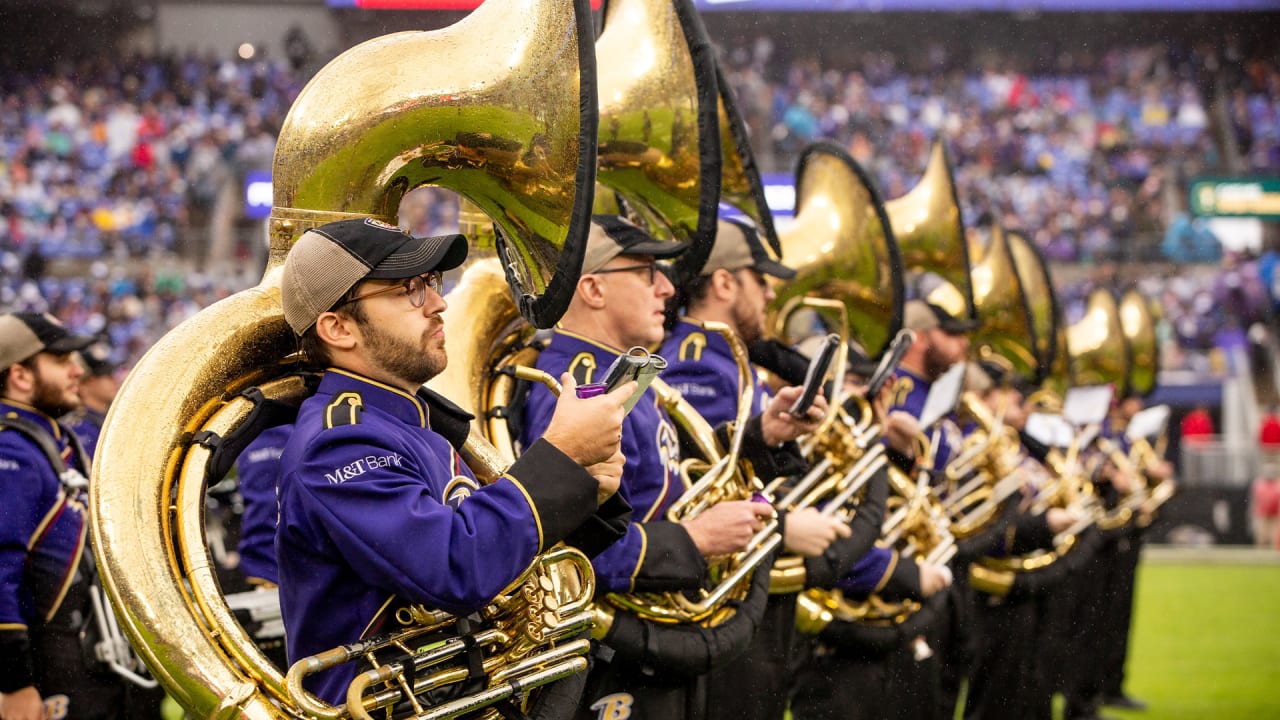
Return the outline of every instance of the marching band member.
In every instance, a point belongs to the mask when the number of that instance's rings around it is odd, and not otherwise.
[[[625,521],[626,507],[611,501],[623,463],[618,446],[627,387],[587,401],[574,396],[571,377],[542,438],[497,481],[480,487],[457,452],[468,435],[470,415],[421,385],[445,367],[441,273],[462,263],[468,251],[462,235],[418,238],[373,219],[349,219],[326,224],[302,234],[285,260],[281,288],[284,316],[311,362],[325,371],[316,393],[302,403],[294,430],[282,452],[276,544],[282,613],[291,661],[392,629],[397,609],[419,604],[465,616],[481,608],[526,570],[536,555],[563,539],[602,544],[618,537],[610,521]],[[308,689],[328,703],[341,704],[356,670],[350,662],[307,678]]]
[[[92,647],[82,647],[82,633],[94,631],[90,594],[95,571],[87,541],[88,519],[86,511],[89,459],[73,433],[55,419],[80,406],[77,385],[84,372],[75,354],[89,346],[94,338],[71,334],[49,316],[33,313],[0,315],[0,615],[0,716],[8,720],[39,720],[47,717],[104,718],[124,717],[125,683],[92,661]]]
[[[685,311],[659,351],[670,362],[662,378],[681,393],[708,422],[717,425],[735,420],[737,396],[738,365],[723,336],[703,331],[704,321],[724,322],[748,346],[764,337],[767,305],[775,296],[766,276],[788,281],[796,271],[770,259],[756,230],[743,222],[720,220],[713,249],[699,274],[677,295]],[[764,621],[745,654],[721,667],[713,668],[708,679],[707,717],[737,720],[742,717],[783,718],[794,679],[795,619],[795,593],[780,594],[771,594]],[[840,558],[862,556],[879,532],[865,533],[858,547],[837,550],[830,547],[839,538],[851,538],[851,526],[812,507],[781,514],[785,550],[803,557],[816,576],[823,572],[819,565]],[[752,411],[756,416],[763,412],[770,398],[754,366],[750,369],[757,388]],[[780,437],[792,436],[796,420],[784,411],[774,420],[788,431]],[[797,453],[793,466],[775,468],[781,474],[796,474],[805,468]],[[861,521],[878,530],[878,515],[869,508]],[[809,415],[818,415],[826,406],[820,394]],[[849,561],[835,560],[844,574]]]
[[[666,510],[683,492],[679,468],[680,449],[674,425],[648,388],[623,423],[622,449],[627,458],[619,492],[635,510],[625,537],[593,560],[600,593],[699,589],[706,582],[707,558],[741,551],[774,513],[770,505],[746,500],[721,502],[681,524],[664,520]],[[593,221],[577,291],[536,366],[551,373],[568,372],[580,383],[595,381],[617,354],[635,346],[655,346],[663,340],[666,301],[676,292],[656,260],[674,257],[685,249],[684,243],[659,242],[635,225],[617,216],[596,216]],[[661,647],[646,627],[625,621],[622,612],[603,639],[603,648],[589,677],[580,718],[691,718],[702,716],[703,691],[701,676],[719,656],[718,649],[694,639],[695,657],[684,668],[662,663]],[[797,391],[781,393],[768,404],[764,413],[748,422],[743,449],[762,476],[784,460],[772,447],[813,429],[814,422],[779,418],[780,411],[796,400]],[[534,386],[527,401],[522,439],[525,445],[543,432],[553,399],[546,387]],[[698,627],[690,632],[700,639],[705,633]]]

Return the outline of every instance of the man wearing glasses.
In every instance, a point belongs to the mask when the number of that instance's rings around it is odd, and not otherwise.
[[[285,260],[281,289],[284,315],[311,363],[325,371],[316,393],[301,404],[294,431],[282,452],[276,549],[279,566],[281,606],[291,663],[346,643],[398,629],[396,611],[415,604],[464,616],[479,610],[521,574],[538,554],[565,538],[597,545],[617,538],[627,510],[619,501],[606,502],[616,490],[622,463],[618,448],[625,399],[634,386],[586,400],[576,398],[571,377],[544,435],[497,481],[480,487],[457,452],[468,434],[471,416],[421,385],[446,367],[441,273],[462,263],[468,252],[463,235],[417,238],[373,219],[332,222],[302,234]],[[328,703],[340,704],[357,669],[349,663],[307,678],[306,687]]]
[[[625,537],[593,559],[599,593],[697,590],[708,585],[706,558],[740,552],[773,514],[770,504],[747,501],[720,502],[694,518],[680,523],[665,520],[667,508],[685,491],[680,474],[681,453],[674,425],[650,388],[623,422],[622,450],[627,459],[619,492],[635,511]],[[568,370],[578,383],[598,382],[618,354],[636,346],[655,348],[663,341],[666,302],[676,292],[670,280],[657,266],[657,260],[673,258],[685,250],[685,243],[657,241],[637,226],[615,215],[596,215],[593,220],[581,276],[573,298],[536,366],[554,375]],[[680,718],[699,712],[702,699],[698,676],[720,653],[708,630],[703,641],[688,643],[703,662],[676,668],[669,655],[675,642],[657,628],[620,612],[603,638],[604,648],[591,672],[579,718]],[[535,385],[528,396],[521,439],[526,447],[546,429],[555,400],[547,389]],[[743,452],[759,463],[769,463],[769,449],[759,440],[744,443]]]

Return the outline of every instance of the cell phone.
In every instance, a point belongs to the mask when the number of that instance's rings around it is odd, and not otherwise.
[[[831,363],[840,344],[840,337],[835,334],[829,334],[824,340],[818,351],[811,360],[805,376],[802,392],[800,396],[788,411],[793,417],[800,419],[805,418],[817,395],[821,389]]]
[[[865,397],[872,400],[877,397],[884,385],[893,375],[905,354],[915,340],[915,333],[908,329],[902,329],[895,337],[879,363],[868,384]]]

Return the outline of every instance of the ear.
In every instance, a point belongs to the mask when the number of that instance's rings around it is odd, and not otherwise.
[[[584,275],[578,280],[576,296],[586,307],[597,310],[605,307],[605,284],[599,275]]]
[[[320,315],[316,322],[316,333],[318,338],[326,344],[337,350],[352,350],[362,338],[358,325],[351,317],[334,312],[325,312]]]
[[[730,302],[735,299],[740,288],[737,278],[728,270],[722,268],[714,271],[710,279],[712,295],[718,300]]]
[[[21,399],[32,391],[34,384],[34,372],[24,364],[14,363],[8,367],[8,375],[4,386],[0,388],[0,392],[7,391],[8,396],[14,399]]]

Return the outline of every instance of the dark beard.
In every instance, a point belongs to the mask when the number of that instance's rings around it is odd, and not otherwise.
[[[935,347],[931,346],[927,348],[924,357],[924,369],[926,374],[926,378],[931,382],[935,381],[951,367],[952,363],[946,358]]]
[[[32,402],[32,406],[44,414],[55,419],[81,406],[79,402],[69,403],[65,400],[62,390],[47,382],[37,375]]]
[[[758,321],[758,315],[745,308],[739,303],[732,306],[732,315],[736,331],[743,343],[749,345],[762,338],[763,333]]]
[[[370,324],[360,323],[367,345],[370,361],[393,376],[419,385],[423,384],[443,371],[448,360],[442,349],[439,354],[426,352],[424,348],[429,340],[425,331],[418,346],[383,332]]]

